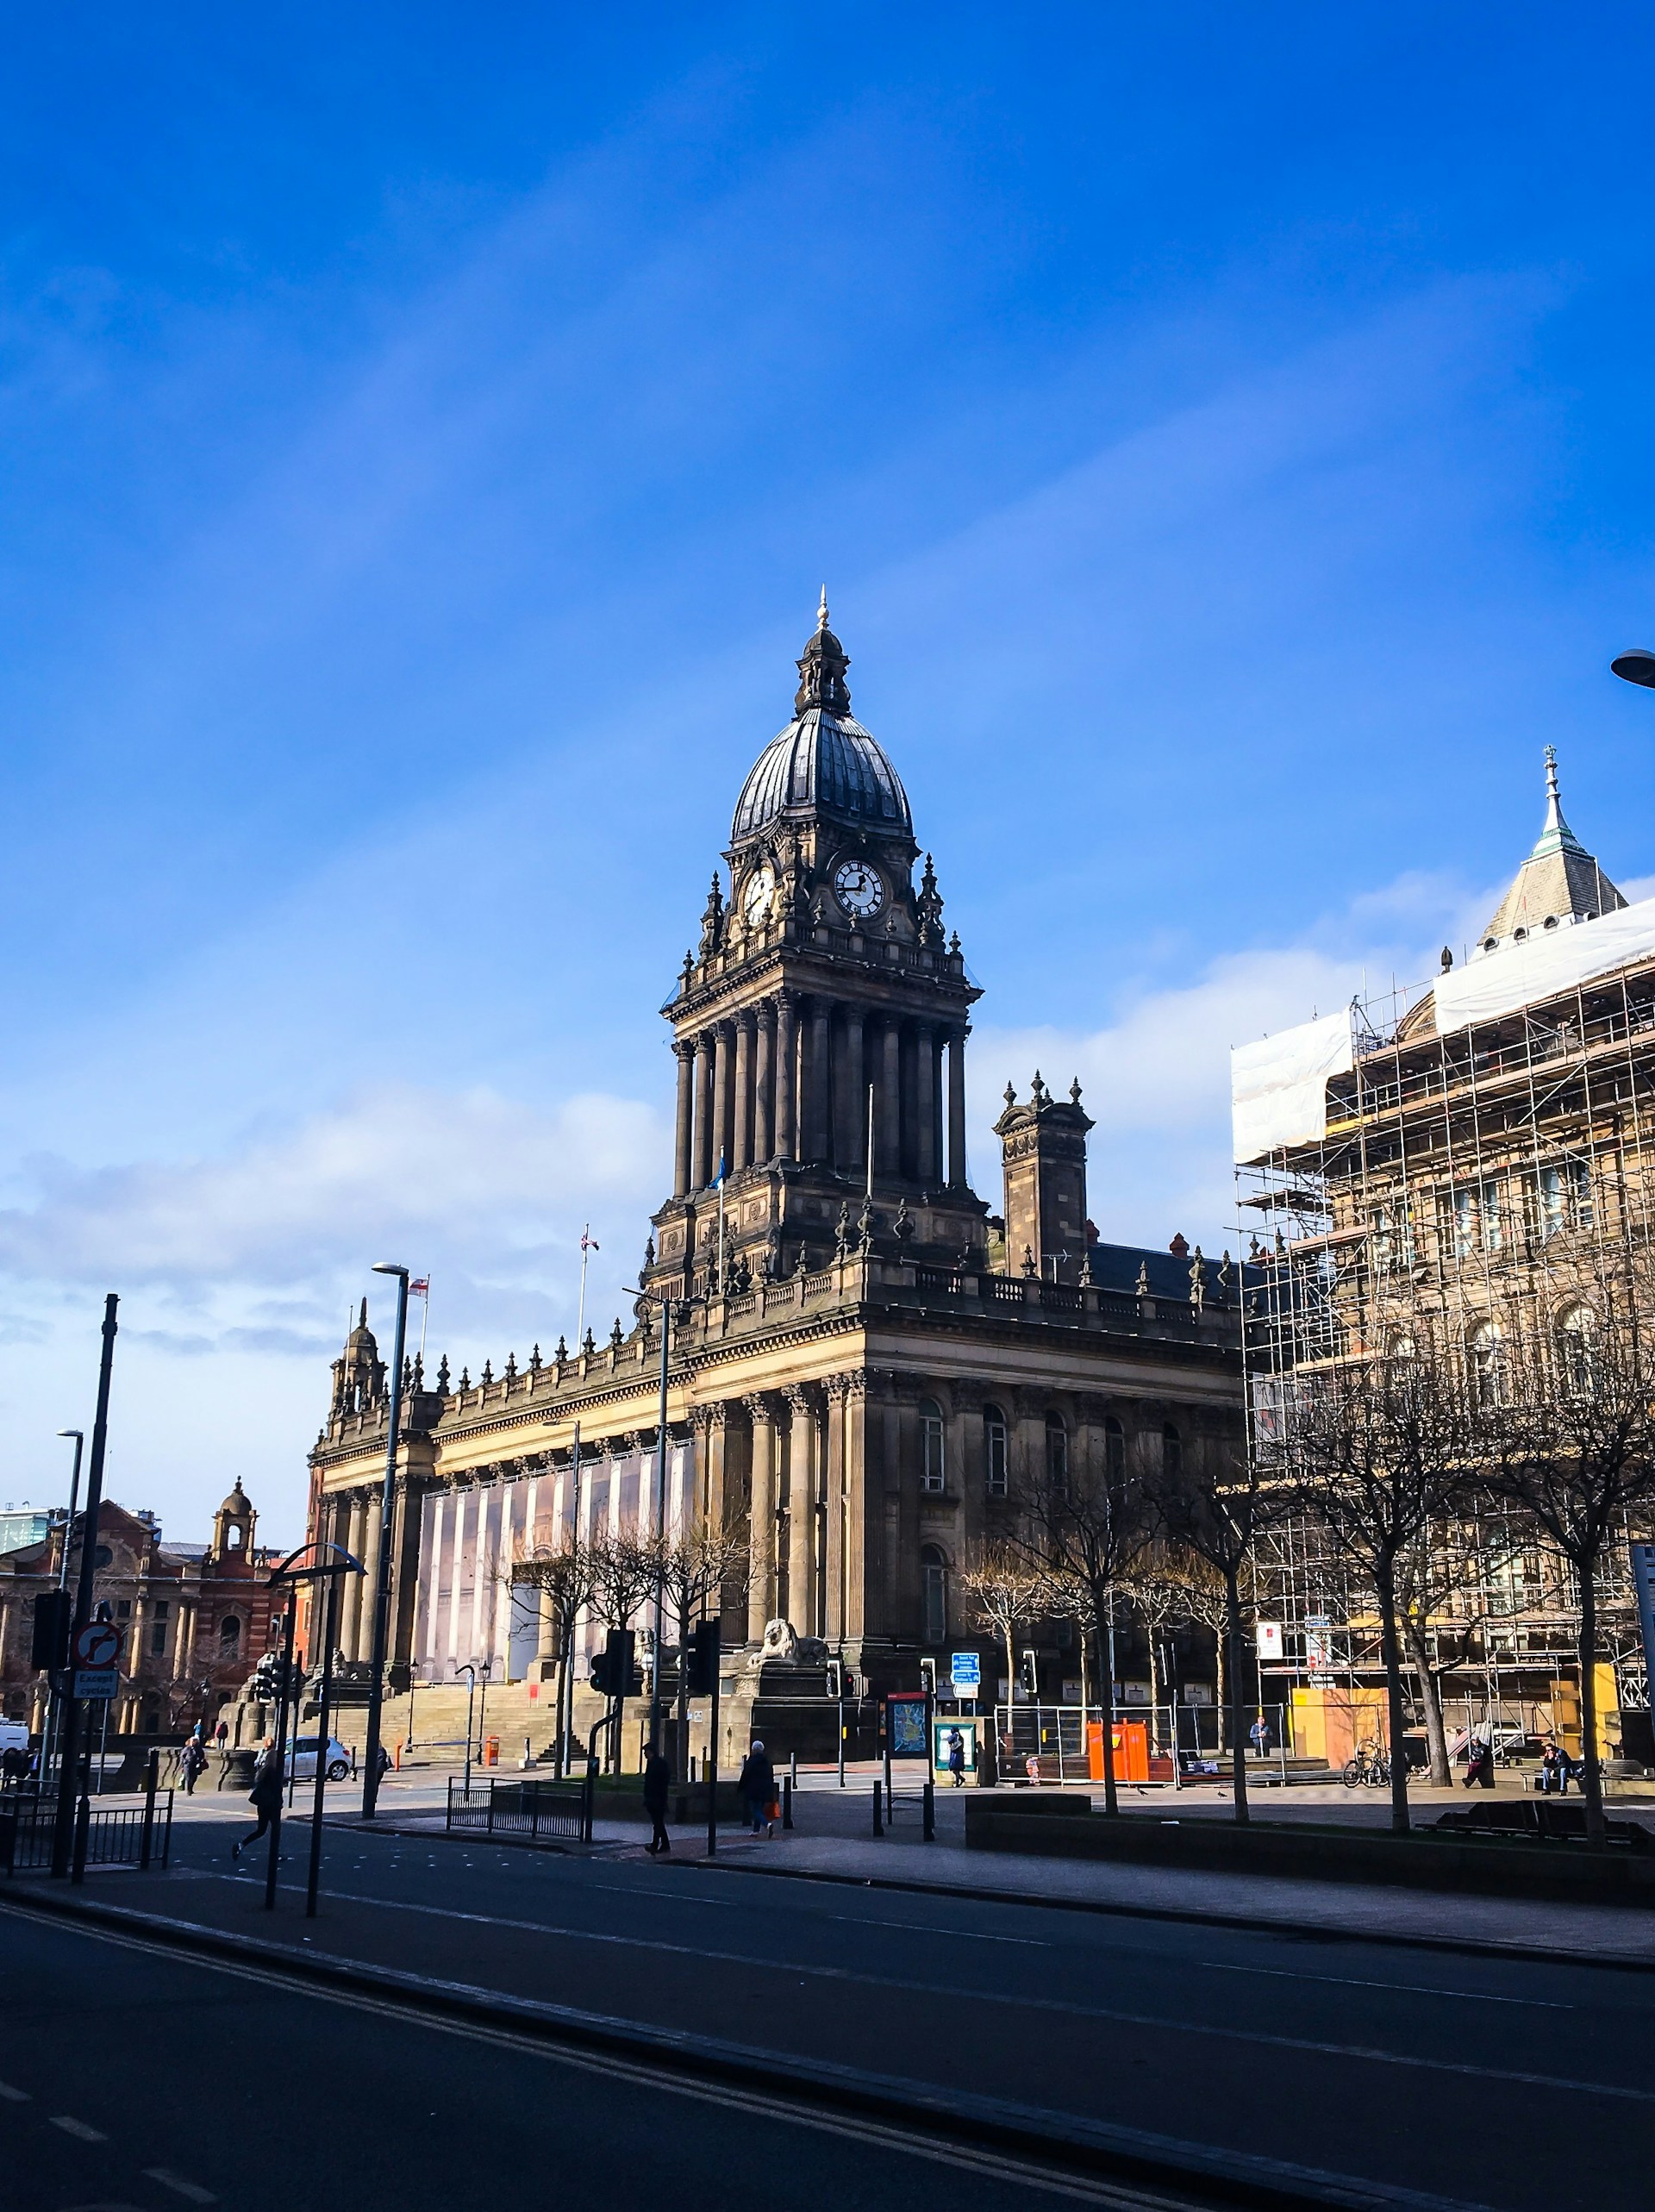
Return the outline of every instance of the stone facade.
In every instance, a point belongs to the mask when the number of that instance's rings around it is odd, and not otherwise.
[[[218,1509],[209,1545],[167,1545],[153,1519],[105,1500],[100,1510],[94,1597],[122,1632],[121,1689],[109,1715],[111,1736],[176,1735],[203,1718],[212,1726],[272,1641],[270,1576],[277,1558],[254,1546],[257,1515],[239,1484]],[[74,1590],[78,1572],[84,1515],[78,1515],[72,1531],[59,1520],[41,1541],[0,1557],[0,1683],[8,1716],[27,1719],[35,1732],[42,1726],[47,1696],[46,1679],[30,1666],[34,1598],[58,1583],[64,1542],[68,1540],[69,1588]]]
[[[989,1209],[966,1178],[965,1053],[977,989],[943,915],[934,868],[915,842],[907,796],[883,749],[850,715],[846,659],[823,607],[800,665],[795,718],[759,758],[739,798],[727,859],[666,1008],[678,1070],[672,1191],[654,1218],[641,1281],[675,1305],[668,1363],[667,1520],[683,1527],[703,1516],[740,1538],[742,1562],[722,1594],[725,1645],[756,1645],[771,1619],[821,1639],[874,1690],[917,1680],[917,1655],[971,1644],[993,1655],[962,1607],[955,1580],[976,1547],[1003,1525],[1020,1478],[1060,1450],[1078,1465],[1119,1450],[1197,1453],[1239,1428],[1238,1317],[1226,1266],[1194,1294],[1184,1259],[1100,1242],[1085,1214],[1085,1113],[1044,1091],[1002,1117],[1009,1267],[991,1269]],[[632,1328],[456,1381],[409,1366],[393,1544],[392,1681],[445,1678],[458,1661],[490,1656],[496,1678],[545,1665],[551,1629],[509,1586],[511,1554],[570,1531],[653,1520],[660,1361],[659,1303],[640,1299]],[[378,1555],[387,1386],[365,1311],[335,1366],[330,1415],[312,1453],[312,1534],[337,1540],[371,1566]],[[347,1661],[369,1656],[371,1622],[353,1596],[338,1639]]]

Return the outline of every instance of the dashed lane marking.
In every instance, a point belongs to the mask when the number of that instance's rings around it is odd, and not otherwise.
[[[212,2204],[219,2201],[215,2193],[166,2168],[144,2169],[146,2176],[191,2203],[201,2204]]]
[[[51,2124],[76,2139],[91,2142],[102,2142],[109,2140],[105,2134],[71,2115],[51,2115]]]
[[[17,2103],[32,2101],[30,2094],[3,2082],[0,2082],[0,2101]]]

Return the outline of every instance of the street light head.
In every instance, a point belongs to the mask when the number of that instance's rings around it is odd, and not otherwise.
[[[1611,664],[1612,672],[1625,680],[1647,688],[1655,688],[1655,652],[1641,649],[1632,649],[1620,655]]]
[[[79,1441],[84,1440],[84,1433],[78,1429],[66,1428],[55,1432],[59,1437]]]
[[[407,1278],[410,1272],[408,1267],[396,1263],[381,1262],[373,1264],[371,1272]]]

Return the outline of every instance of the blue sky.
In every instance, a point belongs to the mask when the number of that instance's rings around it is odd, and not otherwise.
[[[241,21],[202,7],[98,10],[14,27],[0,97],[0,698],[8,848],[0,888],[10,1000],[0,1077],[0,1501],[59,1493],[64,1424],[89,1424],[102,1292],[123,1293],[109,1486],[191,1536],[239,1472],[278,1537],[294,1537],[330,1358],[376,1257],[432,1270],[432,1346],[475,1366],[571,1328],[581,1221],[602,1239],[592,1309],[606,1322],[665,1183],[669,1059],[659,1016],[746,765],[789,711],[796,656],[826,578],[859,711],[896,759],[984,997],[973,1053],[976,1181],[997,1195],[989,1120],[1007,1077],[1082,1075],[1096,1115],[1091,1211],[1113,1235],[1227,1241],[1227,1047],[1468,939],[1539,828],[1541,746],[1559,746],[1568,815],[1622,885],[1649,877],[1655,702],[1606,675],[1613,652],[1654,638],[1650,17],[1636,9],[1273,8],[602,10],[365,6]]]

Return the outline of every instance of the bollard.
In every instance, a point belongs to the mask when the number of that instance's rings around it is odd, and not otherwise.
[[[790,1754],[790,1778],[793,1786],[796,1787],[798,1776],[798,1755],[796,1748]]]
[[[90,1828],[90,1807],[88,1796],[84,1789],[79,1796],[74,1819],[71,1874],[72,1884],[78,1885],[84,1884]]]
[[[882,1807],[882,1784],[877,1777],[873,1784],[873,1796],[872,1833],[877,1837],[883,1835]]]
[[[934,1783],[928,1779],[922,1788],[922,1840],[928,1842],[934,1840]]]
[[[159,1753],[152,1749],[147,1757],[145,1778],[145,1802],[142,1819],[140,1863],[141,1869],[147,1869],[151,1864],[155,1801],[158,1782]]]
[[[793,1809],[794,1783],[791,1777],[784,1778],[782,1795],[783,1824],[784,1831],[791,1831],[794,1826]]]

